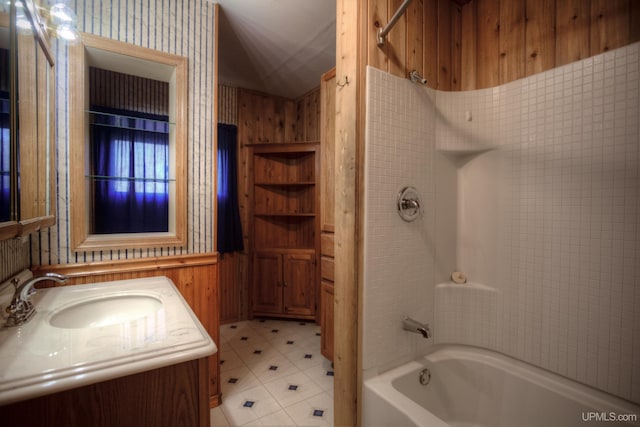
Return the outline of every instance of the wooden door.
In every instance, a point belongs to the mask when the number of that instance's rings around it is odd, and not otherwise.
[[[283,284],[282,255],[274,252],[256,252],[254,258],[252,288],[252,311],[258,313],[282,313],[284,307],[282,295]]]
[[[314,253],[290,253],[284,255],[284,289],[283,296],[285,313],[289,315],[296,315],[311,316],[315,314],[316,289],[316,279],[314,257]]]
[[[326,281],[322,281],[321,286],[321,354],[329,360],[333,362],[334,346],[334,287],[332,283]]]

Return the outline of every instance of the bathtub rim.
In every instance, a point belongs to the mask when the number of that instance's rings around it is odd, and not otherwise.
[[[512,374],[558,393],[567,398],[583,403],[592,408],[596,412],[614,412],[618,414],[636,414],[638,418],[635,422],[628,422],[632,426],[640,426],[640,405],[628,400],[540,367],[499,352],[475,346],[445,343],[432,346],[426,354],[404,364],[381,373],[368,379],[363,382],[363,389],[368,389],[387,401],[419,426],[424,420],[422,415],[416,420],[416,414],[425,413],[429,414],[444,426],[448,425],[400,391],[393,385],[394,379],[415,373],[416,377],[419,371],[424,368],[425,359],[434,363],[445,360],[467,360],[487,364],[502,370],[506,370]]]
[[[427,354],[417,360],[427,359],[433,362],[446,359],[448,355],[456,355],[455,359],[480,360],[493,366],[500,368],[507,366],[513,369],[513,373],[534,383],[542,386],[555,385],[554,391],[563,392],[566,396],[575,398],[580,401],[587,401],[592,403],[594,408],[600,408],[604,405],[609,406],[601,411],[612,411],[620,413],[633,413],[637,414],[640,422],[640,405],[622,397],[612,394],[589,385],[505,354],[500,352],[479,347],[455,344],[438,344],[431,348]]]

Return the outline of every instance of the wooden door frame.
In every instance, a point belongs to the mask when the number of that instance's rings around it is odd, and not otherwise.
[[[339,426],[357,426],[361,424],[361,324],[361,297],[363,264],[362,237],[362,225],[364,157],[365,87],[366,63],[368,28],[366,28],[367,0],[336,0],[336,85],[335,174],[335,280],[334,316],[335,324],[334,357],[334,425]]]

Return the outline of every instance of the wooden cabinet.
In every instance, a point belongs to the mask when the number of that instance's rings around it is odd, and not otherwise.
[[[252,146],[250,222],[250,248],[252,253],[250,301],[250,315],[286,317],[312,319],[316,316],[316,302],[319,297],[318,280],[319,270],[317,260],[319,252],[319,195],[317,186],[319,165],[318,143],[305,143],[277,144],[258,144]]]
[[[334,352],[334,287],[333,283],[323,280],[321,284],[321,352],[324,357],[333,362]]]
[[[88,385],[3,406],[0,406],[0,418],[9,424],[13,421],[22,426],[43,426],[56,427],[79,426],[108,427],[116,426],[123,427],[151,426],[164,427],[184,426],[205,427],[210,426],[210,414],[207,392],[207,377],[208,363],[207,358],[202,358]]]
[[[334,322],[333,318],[334,290],[334,259],[335,187],[334,179],[335,161],[335,116],[336,74],[334,68],[323,75],[321,79],[321,136],[322,168],[320,185],[322,194],[321,201],[321,286],[320,309],[321,341],[321,353],[328,359],[333,361],[333,352]]]
[[[1,65],[3,100],[3,135],[0,139],[0,149],[3,159],[0,165],[0,240],[24,236],[55,224],[56,187],[55,176],[55,76],[53,55],[46,32],[40,24],[36,4],[31,0],[24,0],[22,6],[21,17],[16,15],[16,7],[9,13],[0,13],[0,43],[5,51]],[[18,19],[23,26],[16,31]]]
[[[252,307],[253,315],[272,315],[298,317],[308,317],[315,315],[316,297],[315,251],[287,252],[267,252],[259,251],[254,254],[253,302]]]

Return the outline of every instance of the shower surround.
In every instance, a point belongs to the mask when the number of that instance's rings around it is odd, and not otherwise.
[[[640,66],[640,44],[635,44],[494,88],[465,92],[437,92],[369,67],[367,77],[367,117],[365,167],[365,269],[363,303],[363,369],[366,378],[415,358],[431,344],[416,335],[401,331],[401,318],[405,314],[431,324],[435,342],[477,345],[506,354],[637,403],[640,399],[640,165]],[[421,193],[425,209],[420,221],[405,224],[395,212],[395,194],[405,185],[415,185]],[[464,271],[471,281],[488,287],[437,287],[454,270]]]

